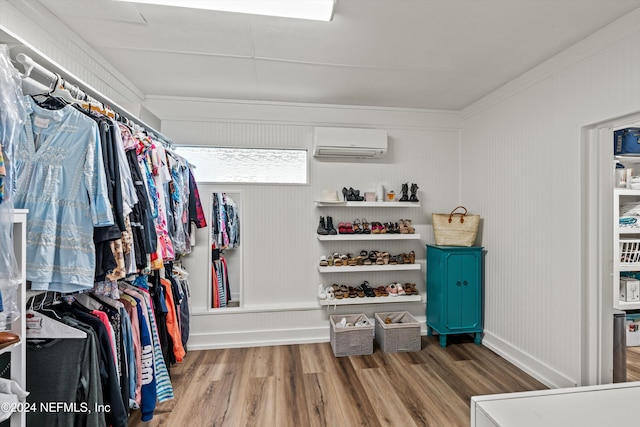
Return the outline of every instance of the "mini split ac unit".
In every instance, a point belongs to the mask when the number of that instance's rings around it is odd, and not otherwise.
[[[341,158],[378,158],[384,155],[387,150],[387,134],[385,130],[354,128],[324,127],[315,127],[314,139],[313,156],[321,158],[328,157]]]

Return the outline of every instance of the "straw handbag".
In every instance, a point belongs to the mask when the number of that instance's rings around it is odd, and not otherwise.
[[[449,246],[464,246],[468,247],[472,246],[475,242],[480,219],[480,215],[469,215],[466,208],[462,206],[458,206],[448,214],[432,214],[432,222],[436,245]],[[463,209],[465,213],[457,213],[457,209]]]

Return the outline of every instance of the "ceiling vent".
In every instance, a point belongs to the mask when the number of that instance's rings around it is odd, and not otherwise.
[[[381,158],[387,151],[387,132],[383,130],[371,129],[330,127],[315,127],[313,153],[314,157],[323,158],[359,158],[363,159],[374,158]]]

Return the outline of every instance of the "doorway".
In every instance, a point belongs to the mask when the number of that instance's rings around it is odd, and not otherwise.
[[[582,385],[606,384],[613,382],[614,354],[614,313],[619,311],[614,309],[613,292],[613,219],[614,181],[616,160],[613,154],[613,134],[615,130],[630,127],[640,127],[640,112],[630,115],[604,121],[583,128],[583,139],[588,145],[582,154],[582,218],[584,243],[582,247],[583,275],[583,289],[582,300],[583,306],[582,367]],[[640,348],[630,348],[626,351],[628,370],[627,381],[634,380],[638,368],[633,366],[637,361]],[[636,163],[639,169],[640,163]]]

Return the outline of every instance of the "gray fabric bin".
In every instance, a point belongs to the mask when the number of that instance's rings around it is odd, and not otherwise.
[[[402,352],[413,352],[421,350],[420,323],[409,313],[405,311],[403,312],[395,312],[375,313],[375,339],[385,353]],[[392,320],[392,324],[385,324],[386,317]]]
[[[373,354],[373,347],[374,325],[370,322],[365,314],[353,314],[351,315],[334,315],[330,316],[330,340],[335,357],[362,355]],[[364,320],[368,320],[369,326],[351,326],[341,327],[335,325],[339,324],[342,318],[346,318],[347,323],[354,325],[358,322]]]

